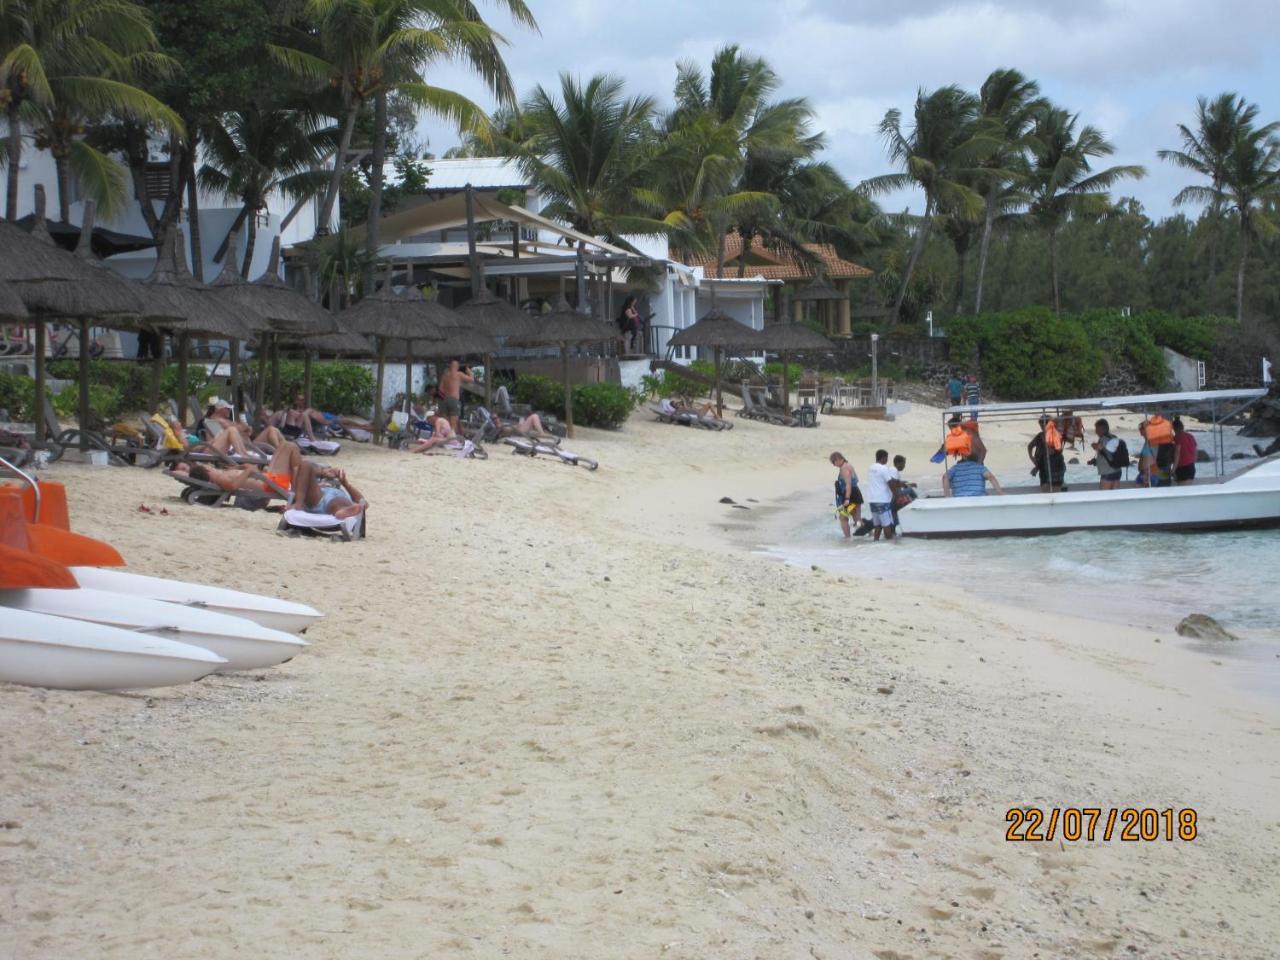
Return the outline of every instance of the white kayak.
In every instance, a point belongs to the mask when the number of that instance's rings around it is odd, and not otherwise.
[[[213,586],[196,584],[136,574],[117,569],[80,566],[71,568],[80,586],[129,596],[164,601],[249,619],[265,627],[290,633],[301,633],[324,616],[320,612],[304,604]]]
[[[228,661],[217,672],[268,667],[285,662],[304,650],[308,643],[294,635],[267,628],[247,619],[156,600],[128,596],[90,588],[72,589],[32,589],[0,590],[0,607],[69,618],[139,632],[205,648]]]
[[[170,686],[196,680],[225,665],[224,659],[205,649],[175,641],[91,623],[8,608],[0,613],[0,680],[27,685],[61,689],[108,691]]]

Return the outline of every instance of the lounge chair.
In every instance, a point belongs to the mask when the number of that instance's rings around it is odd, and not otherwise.
[[[532,458],[538,455],[554,456],[564,463],[575,466],[580,465],[591,471],[597,470],[599,465],[597,461],[563,450],[556,446],[528,438],[515,436],[504,438],[502,442],[512,446],[514,454],[522,454]]]
[[[165,474],[180,483],[184,487],[179,497],[188,504],[207,506],[224,506],[229,504],[250,510],[262,509],[278,499],[286,505],[292,502],[291,494],[261,473],[254,478],[262,481],[272,489],[271,493],[253,490],[242,490],[228,491],[210,482],[196,479],[167,469]]]
[[[660,422],[670,423],[687,426],[697,426],[716,431],[732,429],[733,423],[711,414],[703,415],[691,409],[680,409],[675,407],[669,401],[664,399],[658,407],[649,407]]]
[[[362,539],[366,536],[367,526],[366,511],[341,520],[329,514],[319,514],[300,509],[291,508],[284,512],[278,525],[277,532],[291,536],[324,536],[345,542]]]
[[[108,438],[99,432],[79,426],[71,428],[62,428],[50,400],[46,397],[44,401],[44,412],[47,433],[64,449],[78,447],[83,442],[87,450],[106,452],[110,465],[154,467],[160,462],[160,454],[145,443],[123,434],[117,434]]]
[[[800,420],[787,414],[770,409],[762,398],[757,400],[753,395],[753,388],[744,381],[743,390],[744,409],[748,411],[746,415],[750,418],[779,425],[793,427],[802,425]]]
[[[562,437],[553,433],[545,433],[532,437],[520,433],[510,424],[499,426],[490,412],[481,406],[473,409],[468,422],[460,425],[465,436],[477,443],[491,443],[507,437],[524,437],[558,447]]]
[[[486,449],[480,444],[465,437],[455,436],[441,444],[424,451],[421,455],[450,455],[462,459],[472,459],[487,460],[488,456]]]

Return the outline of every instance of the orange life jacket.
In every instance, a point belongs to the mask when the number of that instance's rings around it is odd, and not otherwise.
[[[945,440],[945,454],[955,457],[969,456],[972,451],[972,436],[960,426],[951,427]]]
[[[1174,435],[1171,423],[1159,415],[1153,415],[1146,422],[1146,439],[1153,448],[1174,442]]]
[[[1050,450],[1061,451],[1063,447],[1063,441],[1062,436],[1055,422],[1052,419],[1045,424],[1044,429],[1045,444]]]

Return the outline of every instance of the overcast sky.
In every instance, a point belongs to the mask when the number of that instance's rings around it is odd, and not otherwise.
[[[1140,164],[1149,169],[1146,179],[1123,185],[1118,193],[1137,197],[1153,217],[1170,213],[1172,196],[1188,181],[1185,174],[1156,159],[1156,149],[1178,147],[1176,123],[1192,124],[1196,97],[1231,90],[1261,105],[1263,120],[1280,119],[1280,8],[1275,0],[992,0],[988,2],[822,0],[526,0],[540,23],[540,35],[511,23],[492,0],[478,0],[490,23],[510,40],[505,57],[521,97],[539,84],[553,89],[562,70],[585,76],[606,72],[622,75],[632,93],[649,93],[668,103],[679,59],[707,65],[715,49],[731,42],[768,60],[783,80],[782,96],[808,96],[830,141],[826,156],[852,185],[889,169],[875,128],[887,109],[897,107],[908,115],[917,90],[955,82],[976,90],[993,68],[1015,67],[1039,81],[1044,94],[1100,128],[1119,148],[1109,163]],[[432,83],[462,92],[491,109],[483,87],[464,71],[443,65],[428,76]],[[420,130],[437,156],[457,141],[457,135],[439,123],[424,120]],[[905,191],[880,200],[887,210],[922,207],[920,196]]]

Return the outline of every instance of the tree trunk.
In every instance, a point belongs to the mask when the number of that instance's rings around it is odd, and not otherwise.
[[[1208,263],[1208,275],[1207,279],[1209,296],[1206,304],[1208,311],[1212,313],[1215,300],[1214,291],[1217,269],[1217,260],[1219,240],[1221,229],[1221,200],[1216,198],[1210,207],[1210,231],[1207,255]],[[1215,182],[1214,187],[1215,191],[1220,189],[1221,185]]]
[[[737,277],[742,280],[745,276],[748,247],[746,240],[744,239],[742,250],[738,260]]]
[[[366,249],[370,256],[365,271],[365,289],[372,291],[374,287],[374,259],[380,246],[380,225],[383,187],[383,167],[385,158],[387,115],[387,93],[384,87],[376,94],[372,154],[372,165],[370,173],[370,198],[367,222]]]
[[[930,195],[926,201],[926,206],[920,230],[914,243],[894,306],[892,317],[893,322],[897,322],[916,266],[925,246],[932,225],[933,205],[933,199]]]
[[[954,315],[960,315],[962,311],[966,276],[968,252],[967,246],[963,251],[957,251],[957,275],[954,293],[953,310]]]
[[[981,314],[982,309],[984,280],[988,261],[990,240],[993,228],[994,215],[995,211],[993,199],[989,197],[986,204],[983,232],[980,245],[980,251],[977,271],[974,309],[975,315]]]
[[[256,211],[249,215],[246,245],[241,270],[241,277],[247,280],[251,269],[256,242],[257,224],[256,226]]]
[[[199,215],[198,186],[196,180],[195,165],[196,144],[194,140],[184,148],[184,174],[186,179],[187,205],[189,228],[189,246],[191,254],[191,269],[196,280],[204,283],[204,266]]]
[[[328,234],[332,212],[340,190],[341,180],[345,170],[345,159],[349,149],[360,104],[356,102],[349,106],[343,125],[339,146],[335,156],[333,170],[317,217],[316,235]]]
[[[383,411],[383,397],[385,377],[385,366],[387,346],[387,341],[385,337],[377,336],[377,365],[374,404],[374,418],[373,423],[375,438],[375,442],[380,443],[384,434]]]
[[[562,367],[564,379],[566,422],[566,433],[568,438],[574,439],[574,429],[572,403],[572,389],[569,376],[569,357],[567,344],[561,342],[560,347],[562,358]]]
[[[727,228],[721,227],[718,232],[717,267],[715,276],[719,278],[723,277],[726,255],[726,250]]]
[[[142,217],[153,239],[159,240],[161,231],[160,223],[151,204],[145,180],[145,168],[149,153],[145,129],[141,130],[132,124],[126,126],[126,157],[135,196]]]
[[[232,239],[243,226],[250,212],[250,207],[247,205],[243,205],[236,218],[213,257],[215,263],[220,263],[226,255]]]
[[[20,100],[12,95],[7,110],[8,129],[7,154],[6,220],[13,221],[17,219],[20,166],[22,147],[19,116]]]
[[[185,332],[179,332],[176,343],[178,353],[177,362],[177,392],[178,418],[183,423],[187,423],[189,375],[189,356],[190,334]],[[198,417],[199,411],[192,411],[194,417]]]
[[[34,338],[35,358],[34,408],[32,415],[34,421],[36,445],[42,444],[47,437],[45,411],[47,377],[46,370],[45,355],[47,344],[47,334],[45,321],[38,316],[32,319],[35,334]]]
[[[90,376],[89,350],[90,322],[88,318],[79,318],[79,335],[80,339],[79,360],[78,408],[79,416],[79,449],[85,452],[88,448],[88,432],[91,413],[89,384]]]
[[[1057,258],[1057,230],[1052,228],[1049,232],[1049,246],[1052,292],[1055,316],[1061,313]]]
[[[58,194],[59,221],[66,223],[70,222],[69,204],[70,206],[69,186],[68,157],[54,153],[56,185]]]
[[[1236,293],[1236,320],[1239,324],[1243,320],[1244,287],[1246,272],[1246,267],[1249,249],[1249,219],[1242,214],[1241,221],[1241,234],[1240,238],[1241,248],[1240,260],[1237,274]]]

